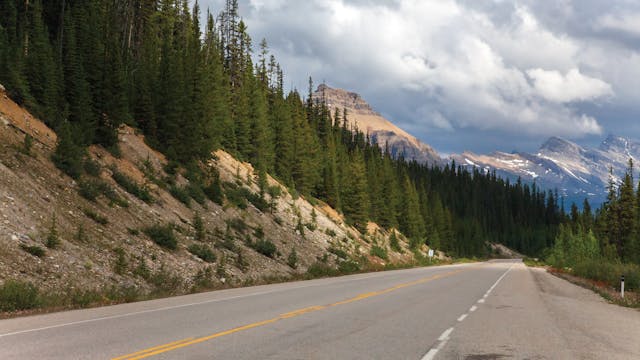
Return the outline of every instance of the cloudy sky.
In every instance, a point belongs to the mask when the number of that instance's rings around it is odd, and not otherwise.
[[[632,0],[386,0],[240,0],[240,11],[256,44],[264,37],[284,69],[286,84],[306,92],[308,75],[318,82],[359,92],[377,111],[443,153],[459,152],[469,150],[477,152],[504,151],[534,151],[549,136],[561,136],[585,145],[595,145],[610,133],[640,138],[640,2]],[[203,9],[210,8],[215,13],[222,9],[223,0],[199,0]]]

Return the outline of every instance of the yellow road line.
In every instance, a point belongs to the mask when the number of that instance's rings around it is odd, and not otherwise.
[[[468,270],[464,269],[436,275],[406,283],[399,284],[389,288],[378,291],[363,293],[351,298],[327,305],[323,305],[313,306],[296,310],[286,313],[274,318],[242,326],[198,338],[190,338],[146,349],[136,352],[111,359],[112,360],[137,360],[196,344],[220,337],[273,323],[281,320],[290,318],[332,307],[351,303],[372,297],[392,292],[407,287],[413,286],[456,274]]]
[[[153,347],[133,353],[126,355],[114,358],[111,360],[122,360],[127,359],[133,356],[139,355],[161,349],[171,347],[169,346],[175,345],[189,341],[193,339],[193,337],[190,337],[185,339],[165,344]]]

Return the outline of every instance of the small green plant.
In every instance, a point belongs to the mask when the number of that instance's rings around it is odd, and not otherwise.
[[[146,203],[153,203],[153,197],[146,187],[138,185],[135,181],[124,174],[117,171],[118,170],[113,169],[112,178],[124,189],[129,193],[133,195]]]
[[[256,239],[263,239],[265,235],[263,228],[260,226],[259,226],[254,229],[254,234],[253,234]]]
[[[249,264],[245,258],[244,251],[240,250],[239,249],[236,260],[236,264],[240,270],[241,269],[244,273],[248,268],[249,266]]]
[[[347,253],[343,250],[332,246],[327,250],[331,253],[335,254],[338,258],[343,259],[347,259],[348,257]]]
[[[32,155],[31,150],[32,152],[33,142],[33,138],[30,134],[26,134],[24,139],[22,152],[26,155],[29,156],[31,156]]]
[[[211,182],[203,189],[205,194],[210,200],[219,205],[223,205],[224,201],[224,196],[220,179],[217,171],[213,173],[213,178]]]
[[[325,234],[331,237],[336,237],[337,234],[336,233],[334,230],[328,228],[325,230]]]
[[[188,251],[199,258],[206,262],[212,263],[216,261],[216,257],[214,253],[209,246],[202,244],[193,244],[188,247]]]
[[[203,220],[199,213],[195,212],[197,213],[194,216],[193,222],[194,232],[194,236],[195,240],[200,241],[206,240],[205,239],[206,235],[206,231],[204,225]]]
[[[253,248],[259,253],[271,258],[273,258],[277,250],[277,249],[274,243],[269,240],[260,239],[253,243]]]
[[[91,176],[97,177],[100,175],[101,169],[100,164],[89,157],[86,157],[83,162],[83,169],[85,173]]]
[[[180,187],[176,185],[172,185],[169,190],[172,196],[184,204],[188,207],[192,206],[191,205],[191,198],[189,194],[189,193],[185,187]]]
[[[116,255],[116,259],[113,266],[115,274],[121,275],[125,273],[128,266],[128,263],[126,258],[126,254],[124,249],[120,247],[119,247],[114,250],[114,251]]]
[[[97,223],[101,225],[107,225],[109,220],[105,217],[101,215],[90,209],[84,209],[84,214],[91,219]]]
[[[4,284],[0,285],[0,311],[4,311],[8,312],[35,308],[40,305],[39,289],[33,284],[27,282],[15,280],[7,280]]]
[[[287,258],[287,265],[294,269],[296,269],[298,265],[298,258],[297,253],[295,248],[293,248]]]
[[[20,248],[26,252],[32,255],[40,258],[44,256],[46,252],[42,247],[35,245],[28,245],[22,244],[21,243]]]
[[[402,252],[402,248],[401,248],[397,237],[395,231],[392,231],[392,232],[389,238],[390,248],[396,252]]]
[[[388,257],[387,250],[377,245],[373,245],[370,251],[370,255],[375,256],[376,256],[381,259],[386,260],[388,260]]]
[[[296,226],[296,229],[299,234],[304,238],[305,238],[305,228],[300,218],[298,218],[298,222]]]
[[[57,229],[56,218],[55,213],[52,217],[51,224],[48,231],[45,244],[47,248],[53,249],[57,248],[60,244],[60,240],[59,235]]]
[[[172,250],[177,249],[177,240],[174,233],[174,227],[172,224],[162,225],[157,224],[148,227],[144,229],[144,233],[153,241],[158,245],[165,248]]]
[[[191,198],[195,200],[198,204],[203,205],[204,205],[207,198],[206,194],[205,193],[201,187],[197,184],[193,182],[191,182],[186,188],[186,190]]]
[[[134,270],[133,269],[133,274],[142,278],[147,281],[151,276],[151,272],[144,259],[145,258],[140,258],[138,264]]]
[[[86,242],[88,241],[88,237],[82,224],[79,224],[77,228],[75,236],[75,240],[79,242]]]
[[[208,266],[203,269],[198,270],[198,272],[194,275],[193,280],[193,285],[191,291],[195,292],[206,289],[210,289],[214,286],[213,277],[213,272],[212,267]]]
[[[242,218],[234,218],[232,219],[226,220],[227,227],[239,233],[244,233],[250,228]]]

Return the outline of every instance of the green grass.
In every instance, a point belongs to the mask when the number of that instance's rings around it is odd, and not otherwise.
[[[370,255],[375,256],[376,256],[381,259],[386,260],[388,260],[388,254],[386,249],[381,247],[377,245],[373,245],[370,251]]]

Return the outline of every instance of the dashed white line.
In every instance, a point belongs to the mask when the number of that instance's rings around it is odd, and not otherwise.
[[[454,329],[454,327],[450,327],[442,333],[438,339],[439,343],[436,347],[431,348],[422,358],[421,360],[433,360],[438,352],[445,346],[450,336]],[[515,264],[509,267],[497,280],[487,291],[482,298],[477,301],[477,303],[485,303],[485,299],[489,296],[492,291],[498,284],[507,274],[511,270]],[[469,314],[469,313],[477,310],[477,306],[473,305],[469,310],[469,312],[462,315],[456,320],[461,323]]]
[[[442,333],[438,339],[438,341],[444,341],[448,340],[450,335],[454,329],[453,327],[450,327]]]

